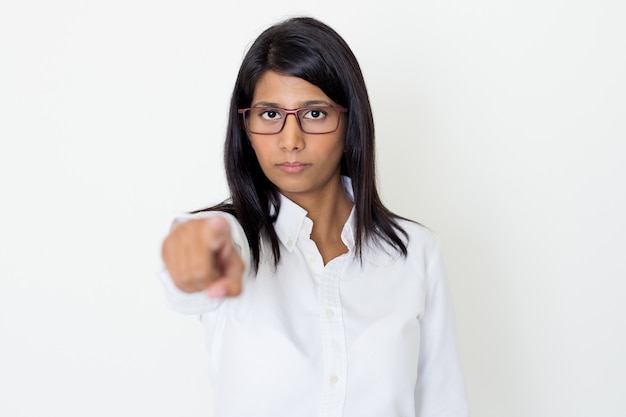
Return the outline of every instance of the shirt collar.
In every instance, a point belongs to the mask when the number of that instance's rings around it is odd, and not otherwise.
[[[274,226],[277,235],[282,244],[286,247],[289,252],[293,251],[298,238],[302,234],[309,239],[312,230],[313,224],[312,220],[307,217],[308,212],[304,209],[280,193],[280,210]],[[349,217],[342,230],[341,235],[342,240],[349,250],[353,248],[355,241],[354,237],[355,223],[355,209],[353,207]],[[352,186],[350,178],[343,176],[341,178],[342,184],[350,200],[354,202]]]

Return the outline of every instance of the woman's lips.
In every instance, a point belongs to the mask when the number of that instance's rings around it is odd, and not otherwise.
[[[311,165],[299,162],[284,162],[276,165],[281,171],[288,173],[297,173],[301,172],[309,166]]]

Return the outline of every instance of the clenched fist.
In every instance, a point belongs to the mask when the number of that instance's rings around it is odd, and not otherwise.
[[[207,291],[210,296],[216,298],[240,295],[242,287],[242,277],[245,268],[243,260],[234,246],[228,222],[222,218],[218,216],[204,219],[194,219],[175,225],[163,242],[162,251],[162,257],[166,267],[175,285],[183,291],[189,293],[201,291]]]

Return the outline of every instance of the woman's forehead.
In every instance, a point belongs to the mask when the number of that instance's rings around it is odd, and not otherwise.
[[[293,76],[281,74],[274,71],[267,71],[259,79],[255,87],[252,100],[252,106],[258,105],[258,103],[270,104],[287,108],[295,108],[292,106],[300,106],[304,105],[308,102],[318,102],[333,105],[333,101],[317,86],[301,78]]]

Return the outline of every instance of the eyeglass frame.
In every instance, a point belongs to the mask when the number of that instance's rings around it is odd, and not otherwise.
[[[327,134],[335,132],[339,127],[341,118],[338,118],[337,125],[333,130],[326,132],[307,132],[303,129],[298,112],[304,110],[327,109],[335,109],[339,114],[340,117],[342,113],[347,113],[348,109],[343,107],[335,106],[308,106],[296,109],[286,109],[278,107],[258,107],[242,108],[237,110],[242,116],[242,122],[244,130],[249,133],[261,135],[274,135],[280,133],[284,129],[288,115],[293,114],[301,131],[306,134]],[[258,109],[269,110],[275,110],[283,112],[284,116],[283,122],[281,127],[276,133],[262,133],[251,131],[247,125],[245,112],[252,110],[260,110]]]

